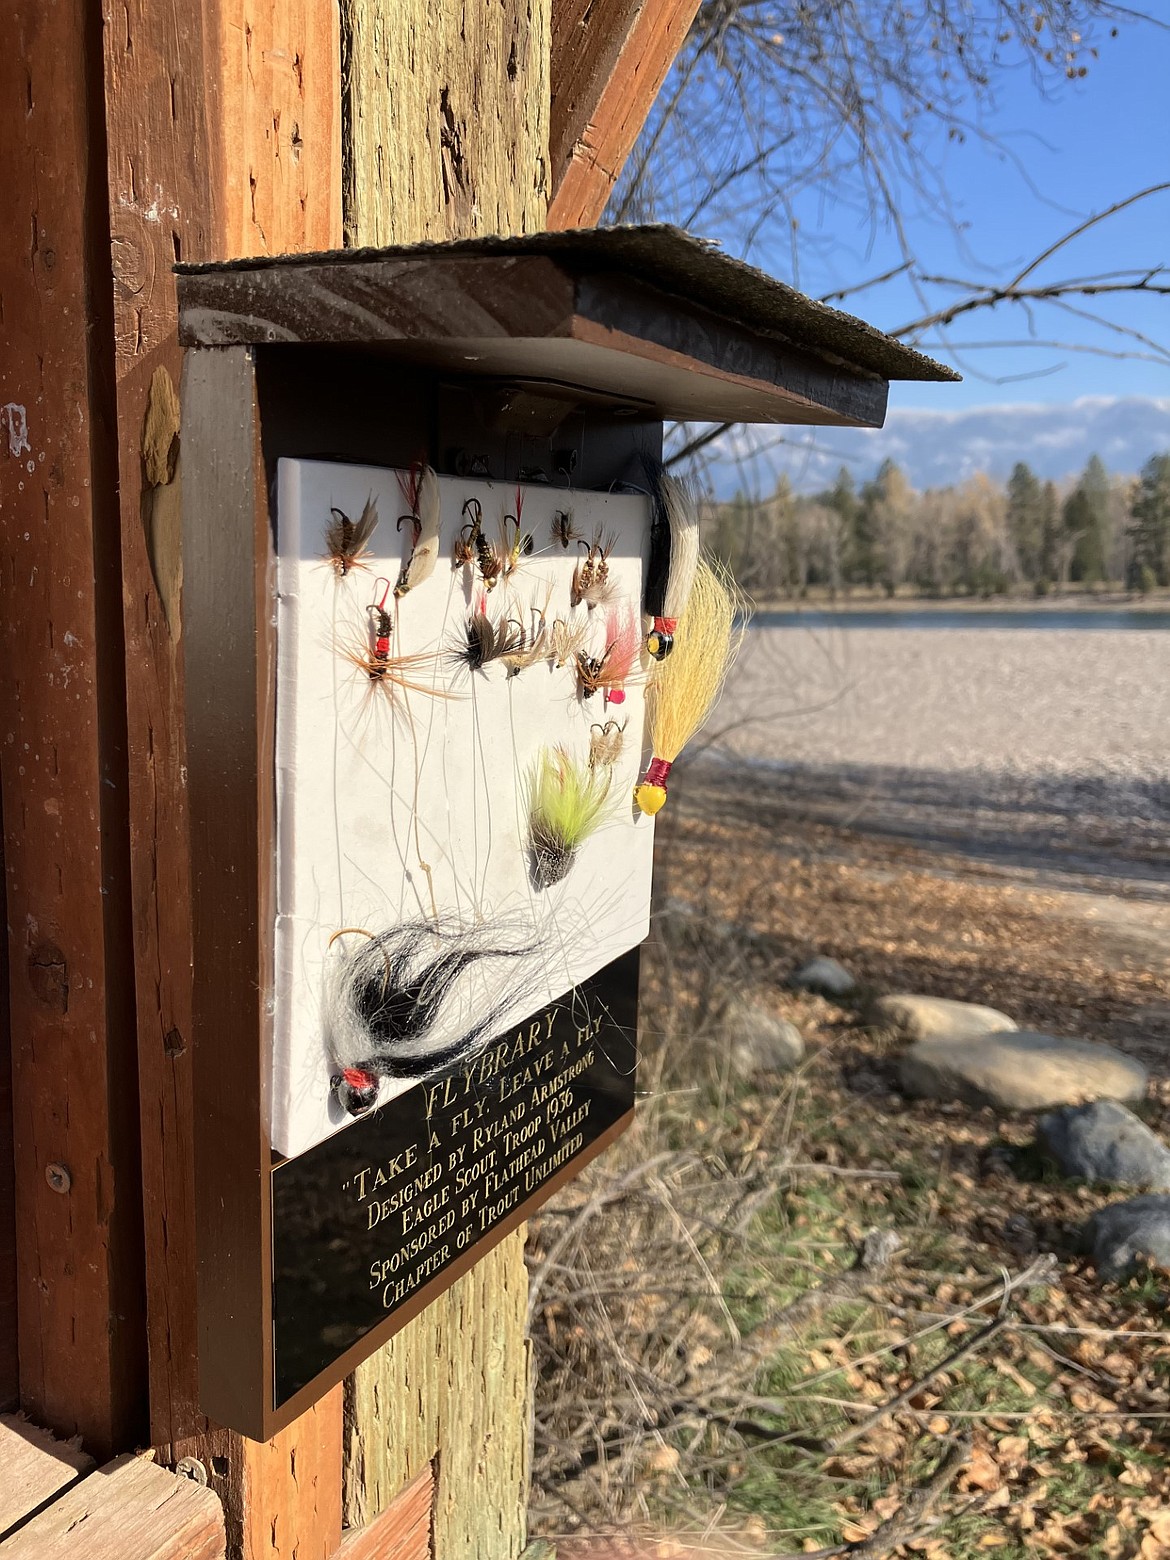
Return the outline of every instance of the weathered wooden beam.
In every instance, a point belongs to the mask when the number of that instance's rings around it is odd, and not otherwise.
[[[443,1296],[353,1374],[347,1404],[345,1514],[349,1526],[371,1523],[437,1456],[433,1514],[434,1554],[441,1560],[516,1560],[525,1546],[525,1515],[529,1477],[530,1353],[526,1325],[528,1287],[522,1229],[501,1243]]]
[[[94,12],[81,0],[15,0],[7,8],[0,72],[0,138],[8,165],[0,189],[0,308],[6,340],[0,363],[0,663],[0,759],[9,950],[21,1403],[37,1420],[67,1435],[78,1431],[99,1455],[131,1442],[145,1427],[141,1211],[129,908],[120,580],[113,442],[108,416],[113,364],[99,33]]]
[[[223,1514],[215,1494],[193,1481],[169,1473],[146,1456],[124,1455],[79,1482],[0,1544],[0,1560],[75,1560],[82,1553],[86,1560],[223,1560],[225,1549]]]
[[[360,246],[541,230],[547,214],[551,0],[502,0],[490,6],[436,6],[429,0],[344,0],[343,53],[346,61],[345,222],[347,244]],[[436,1475],[434,1550],[444,1560],[514,1560],[524,1545],[528,1484],[528,1347],[525,1339],[527,1283],[522,1227],[357,1371],[348,1384],[345,1459],[346,1520],[352,1527],[371,1523],[442,1448]],[[402,1442],[387,1446],[389,1425],[401,1427]],[[493,1425],[490,1440],[480,1433],[486,1419]]]
[[[165,1462],[195,1457],[224,1502],[231,1555],[326,1560],[340,1534],[341,1392],[335,1392],[274,1441],[255,1444],[208,1424],[199,1410],[196,1347],[190,885],[182,654],[179,405],[180,363],[172,266],[174,260],[334,247],[340,243],[340,75],[338,22],[334,0],[290,0],[276,7],[234,0],[193,8],[106,2],[105,46],[108,195],[114,254],[118,439],[130,747],[130,814],[148,1294],[151,1436]]]
[[[531,232],[545,226],[548,180],[550,0],[492,0],[491,4],[435,4],[433,0],[343,0],[345,76],[345,223],[347,243],[361,245],[410,242],[487,232]]]
[[[0,1416],[0,1538],[74,1483],[94,1466],[94,1460],[81,1449],[76,1440],[60,1441],[21,1414]]]
[[[548,228],[585,227],[597,223],[699,8],[699,0],[554,0],[551,84],[550,162],[552,171],[547,223]]]
[[[435,1486],[433,1465],[428,1461],[422,1470],[374,1521],[364,1527],[348,1529],[335,1560],[428,1560],[432,1560],[433,1499]]]

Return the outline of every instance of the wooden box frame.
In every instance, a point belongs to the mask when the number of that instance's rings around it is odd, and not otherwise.
[[[267,1066],[271,1051],[275,849],[275,533],[270,502],[277,460],[284,456],[322,456],[404,466],[420,448],[435,449],[464,421],[476,424],[474,388],[422,372],[402,373],[352,351],[232,347],[187,354],[183,384],[183,627],[193,886],[197,1298],[201,1404],[208,1416],[257,1440],[268,1440],[423,1309],[626,1128],[632,1112],[613,1125],[499,1224],[279,1408],[273,1407],[271,1146],[267,1134]],[[612,422],[587,414],[573,434],[573,448],[585,451],[581,485],[608,486],[635,450],[660,452],[661,423]],[[474,450],[507,466],[519,447],[515,433],[479,430]],[[541,441],[550,461],[554,442],[521,439],[528,456]]]

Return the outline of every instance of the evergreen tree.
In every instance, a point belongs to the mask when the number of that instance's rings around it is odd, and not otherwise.
[[[1027,464],[1020,462],[1014,466],[1007,485],[1007,520],[1009,537],[1014,548],[1021,577],[1034,584],[1042,578],[1045,546],[1045,512],[1044,493],[1041,483]]]
[[[842,540],[840,568],[843,580],[847,585],[861,582],[861,576],[857,551],[857,522],[859,506],[853,477],[847,467],[841,466],[834,487],[821,495],[819,502],[836,514],[839,520],[839,533]]]
[[[863,486],[855,531],[864,582],[870,586],[880,583],[891,597],[906,576],[910,550],[909,526],[911,518],[912,494],[908,481],[895,462],[887,457],[882,463],[874,480]]]
[[[1044,485],[1041,497],[1041,546],[1035,586],[1037,595],[1046,595],[1054,582],[1062,578],[1061,527],[1060,502],[1055,484],[1050,479]]]
[[[1094,585],[1107,577],[1109,476],[1098,455],[1092,455],[1076,487],[1066,500],[1063,513],[1065,531],[1072,548],[1070,574],[1071,580]]]
[[[1130,536],[1133,548],[1129,582],[1132,588],[1148,589],[1155,585],[1170,586],[1170,453],[1151,457],[1143,469],[1131,508]]]

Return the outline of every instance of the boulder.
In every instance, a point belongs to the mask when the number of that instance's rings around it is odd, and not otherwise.
[[[1170,1196],[1149,1194],[1111,1205],[1097,1212],[1086,1226],[1086,1237],[1100,1276],[1107,1279],[1123,1279],[1145,1264],[1170,1270]]]
[[[732,1072],[737,1078],[746,1079],[761,1073],[782,1073],[795,1069],[805,1057],[805,1047],[803,1037],[795,1025],[763,1008],[742,999],[735,999],[729,1007],[724,1023]]]
[[[1138,1062],[1107,1045],[1025,1031],[990,1034],[963,1045],[937,1039],[913,1044],[900,1059],[900,1078],[904,1093],[921,1098],[959,1101],[972,1105],[1008,1110],[1037,1110],[1101,1099],[1134,1100],[1145,1094],[1147,1070]]]
[[[847,998],[857,990],[857,983],[847,969],[836,960],[826,956],[817,956],[791,975],[789,982],[791,987],[834,999]]]
[[[1170,1152],[1158,1136],[1127,1108],[1113,1100],[1102,1099],[1077,1107],[1069,1107],[1042,1117],[1038,1125],[1040,1138],[1065,1175],[1085,1180],[1159,1191],[1170,1191]]]
[[[979,1035],[1017,1030],[1016,1022],[1005,1014],[993,1008],[960,1001],[923,995],[892,994],[878,997],[872,1005],[873,1018],[878,1023],[894,1028],[905,1038],[912,1041],[964,1039]]]

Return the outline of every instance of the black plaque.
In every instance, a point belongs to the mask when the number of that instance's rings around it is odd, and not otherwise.
[[[278,1407],[450,1269],[449,1284],[466,1268],[468,1254],[540,1201],[550,1187],[634,1106],[638,959],[636,948],[571,992],[488,1044],[471,1066],[444,1079],[417,1084],[375,1113],[272,1171],[274,1406]]]

